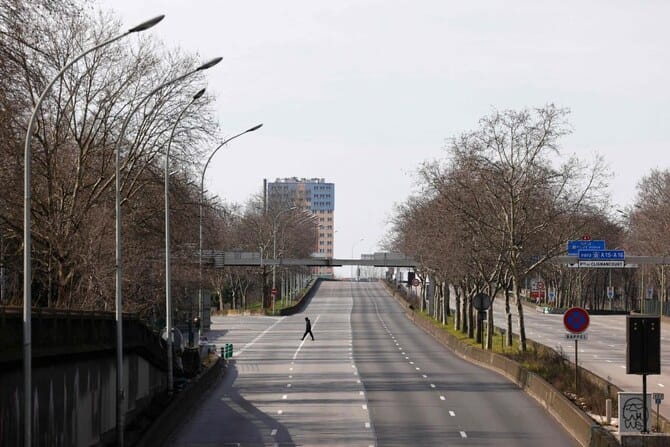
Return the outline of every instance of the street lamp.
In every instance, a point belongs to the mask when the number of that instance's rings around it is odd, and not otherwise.
[[[359,243],[365,240],[363,239],[365,238],[360,238],[360,239],[352,244],[351,253],[351,257],[353,263],[354,254],[354,247]],[[351,266],[350,275],[353,282],[354,275],[353,274],[353,264]]]
[[[297,209],[297,207],[291,207],[278,212],[273,219],[273,258],[272,275],[272,312],[274,316],[275,310],[275,297],[273,294],[276,289],[275,279],[276,277],[276,229],[277,220],[281,215],[286,213]]]
[[[170,219],[169,196],[169,160],[171,144],[174,136],[175,129],[188,108],[206,92],[204,88],[195,94],[191,100],[182,110],[173,124],[166,149],[164,164],[165,222],[165,272],[166,316],[167,352],[168,396],[172,396],[173,392],[173,364],[172,351],[173,347],[172,338],[172,299],[171,295],[170,234]]]
[[[61,69],[42,92],[33,109],[26,132],[24,152],[24,279],[23,313],[24,395],[24,446],[31,446],[32,430],[31,426],[32,418],[32,389],[31,359],[32,355],[31,336],[32,273],[31,268],[31,165],[32,151],[31,147],[32,135],[38,111],[46,96],[53,86],[69,68],[88,54],[121,39],[130,34],[147,30],[161,21],[166,16],[160,15],[138,25],[117,36],[103,42],[81,53],[65,65]]]
[[[199,209],[199,281],[198,304],[198,313],[200,324],[198,331],[198,342],[202,336],[203,318],[203,305],[202,288],[203,276],[202,271],[203,219],[204,181],[206,171],[214,155],[229,142],[247,133],[255,131],[261,128],[263,125],[262,123],[255,126],[233,136],[225,140],[214,149],[209,156],[205,164],[201,174],[200,190]]]
[[[139,101],[126,117],[122,126],[115,148],[115,227],[116,249],[116,276],[115,280],[116,290],[116,312],[117,360],[116,364],[117,368],[116,382],[117,386],[117,442],[118,446],[123,446],[123,430],[124,424],[123,401],[124,397],[123,382],[123,349],[122,304],[122,251],[121,228],[121,204],[120,191],[121,187],[120,176],[120,147],[130,120],[134,114],[151,96],[167,86],[180,81],[197,72],[212,67],[223,59],[218,57],[180,76],[165,82],[152,90]]]

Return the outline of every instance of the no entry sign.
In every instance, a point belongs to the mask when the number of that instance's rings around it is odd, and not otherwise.
[[[564,325],[567,330],[572,333],[582,333],[588,328],[590,320],[588,312],[584,309],[579,307],[574,307],[567,310],[564,315],[563,319]]]

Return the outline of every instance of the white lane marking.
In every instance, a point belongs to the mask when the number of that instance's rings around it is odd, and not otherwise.
[[[427,378],[427,375],[423,374],[422,376],[423,378]]]
[[[287,399],[287,395],[285,393],[283,396],[282,394],[282,399],[285,400]]]
[[[411,361],[408,363],[412,365],[415,363],[412,361]]]
[[[359,395],[362,396],[364,395],[364,392],[363,391],[359,391]]]
[[[450,410],[449,413],[450,416],[455,417],[455,412]]]
[[[359,380],[355,381],[359,384],[361,384],[361,381]]]
[[[249,348],[253,345],[262,337],[284,319],[287,317],[282,317],[279,319],[273,324],[269,327],[265,329],[262,333],[257,336],[250,342],[245,345],[245,346],[235,353],[235,357],[237,357],[241,355],[245,350]]]
[[[367,405],[363,404],[362,407],[363,410],[367,410]]]
[[[293,371],[293,368],[291,367],[288,369],[291,371]]]
[[[612,360],[606,360],[607,363],[612,363]]]
[[[444,401],[445,400],[445,396],[441,395],[440,398],[440,400]]]
[[[432,388],[436,388],[436,385],[431,383],[430,386]]]
[[[401,351],[401,355],[405,355],[407,354],[403,351],[402,353]]]
[[[278,410],[277,413],[278,415],[282,415],[283,414],[283,410]]]
[[[293,356],[293,360],[295,360],[296,359],[298,354],[300,351],[306,340],[307,339],[303,339],[295,352]],[[317,323],[320,317],[320,315],[319,313],[314,321],[313,325],[314,327]]]
[[[414,368],[418,371],[421,369],[418,367]]]
[[[368,429],[370,428],[370,423],[368,422],[365,423],[365,428],[369,428]]]
[[[291,375],[289,375],[288,378],[291,379],[294,377]]]
[[[460,431],[460,434],[462,438],[467,438],[467,435],[465,431]]]
[[[271,436],[275,436],[277,433],[277,429],[273,429],[271,432]]]
[[[409,357],[407,356],[404,358],[407,360],[409,360]]]
[[[292,384],[290,383],[286,385],[288,386],[286,387],[291,388]]]

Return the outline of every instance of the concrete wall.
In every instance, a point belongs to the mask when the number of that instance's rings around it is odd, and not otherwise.
[[[33,421],[33,446],[91,446],[115,440],[116,410],[116,369],[114,355],[93,359],[72,361],[33,369]],[[124,357],[124,379],[127,399],[125,406],[128,422],[132,422],[132,416],[147,407],[153,396],[165,389],[166,375],[135,353]],[[0,372],[0,445],[5,446],[23,445],[23,371]]]
[[[114,444],[116,437],[116,355],[115,320],[113,314],[35,309],[32,322],[32,440],[34,446],[85,446]],[[156,334],[134,317],[127,315],[124,319],[124,376],[126,428],[135,423],[154,398],[163,394],[167,386],[165,350]],[[22,349],[22,317],[20,309],[0,308],[0,446],[23,446],[24,408]]]

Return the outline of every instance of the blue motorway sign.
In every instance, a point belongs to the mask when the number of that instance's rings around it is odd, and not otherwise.
[[[580,250],[605,250],[605,240],[569,240],[567,249],[568,255],[572,255],[577,256]]]
[[[625,255],[624,250],[579,250],[578,255],[580,260],[625,260]]]

